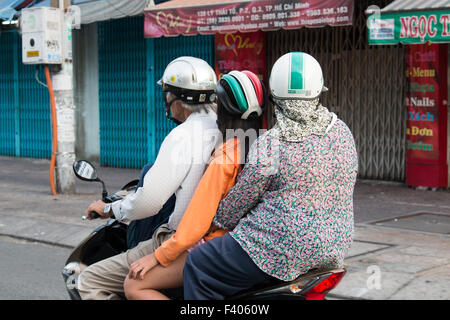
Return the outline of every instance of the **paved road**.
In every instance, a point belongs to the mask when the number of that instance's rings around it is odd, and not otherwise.
[[[65,300],[69,298],[64,286],[64,282],[61,273],[62,268],[70,252],[69,249],[32,242],[18,240],[7,237],[0,237],[0,300]]]
[[[340,284],[332,293],[341,298],[382,300],[389,299],[428,299],[449,300],[450,293],[450,190],[415,190],[398,183],[359,180],[355,189],[354,205],[355,217],[355,240],[346,260],[348,272]],[[76,180],[77,194],[52,196],[48,184],[48,160],[7,157],[0,157],[0,235],[30,239],[59,246],[53,247],[29,243],[12,243],[10,239],[0,238],[0,299],[68,299],[60,272],[69,251],[61,246],[74,247],[96,227],[105,222],[98,220],[87,222],[79,218],[89,203],[100,196],[101,185]],[[139,176],[139,170],[98,167],[99,176],[103,178],[110,191],[115,191],[127,182]]]

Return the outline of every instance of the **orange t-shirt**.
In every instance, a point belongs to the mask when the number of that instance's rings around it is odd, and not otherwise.
[[[200,181],[192,198],[177,228],[176,232],[155,251],[155,257],[161,265],[167,266],[171,263],[182,253],[191,247],[203,238],[206,242],[212,238],[224,235],[226,231],[222,229],[216,230],[207,234],[220,202],[227,194],[229,190],[235,183],[236,178],[241,169],[239,140],[237,138],[228,140],[214,152],[212,159]]]

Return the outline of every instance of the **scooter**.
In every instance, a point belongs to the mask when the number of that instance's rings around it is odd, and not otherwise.
[[[72,300],[81,300],[77,287],[78,276],[85,267],[112,256],[127,251],[127,244],[126,237],[128,225],[114,219],[109,219],[105,224],[97,228],[74,249],[67,260],[62,272],[68,294]],[[235,294],[226,298],[226,300],[324,300],[329,291],[335,288],[346,273],[346,269],[341,269],[311,270],[292,281],[287,282],[279,280],[272,280],[264,282],[247,290]],[[100,182],[103,188],[102,199],[107,204],[122,199],[128,194],[134,192],[139,180],[130,181],[114,194],[108,195],[104,182],[98,177],[95,167],[87,161],[81,160],[73,163],[73,169],[76,177],[84,181],[95,182]],[[183,300],[183,288],[163,290],[171,299]],[[97,213],[91,212],[88,216],[93,219],[100,217]]]

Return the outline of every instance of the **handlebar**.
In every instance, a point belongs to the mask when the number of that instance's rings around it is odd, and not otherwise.
[[[111,203],[122,199],[122,197],[115,194],[111,194],[111,195],[102,197],[104,198],[101,200],[106,203]],[[100,217],[100,216],[97,212],[93,211],[89,213],[88,216],[82,216],[82,220],[92,219],[96,219]]]
[[[100,216],[97,212],[93,211],[89,213],[88,216],[82,216],[82,219],[85,220],[89,218],[92,219],[96,219],[100,217]]]

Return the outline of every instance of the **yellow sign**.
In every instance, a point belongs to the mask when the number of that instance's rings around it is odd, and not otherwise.
[[[38,57],[39,55],[39,51],[27,51],[27,57]]]

